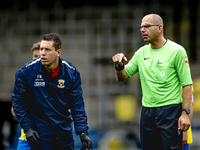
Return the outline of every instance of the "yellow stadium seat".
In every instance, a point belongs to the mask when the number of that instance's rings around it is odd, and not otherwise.
[[[116,117],[120,119],[122,121],[130,121],[135,117],[136,105],[136,100],[134,96],[130,95],[120,95],[122,96],[118,96],[116,97],[115,106],[115,113]]]

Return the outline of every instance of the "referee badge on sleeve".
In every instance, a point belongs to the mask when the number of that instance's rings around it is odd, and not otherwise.
[[[184,60],[185,65],[189,67],[189,62],[187,57],[185,57]]]

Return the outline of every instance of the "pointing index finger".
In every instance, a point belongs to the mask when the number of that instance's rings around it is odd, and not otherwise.
[[[119,60],[120,64],[122,61],[123,55],[120,55]]]

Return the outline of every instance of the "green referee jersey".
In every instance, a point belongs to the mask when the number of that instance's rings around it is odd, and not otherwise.
[[[158,49],[152,49],[150,44],[142,47],[137,51],[127,65],[125,65],[125,69],[129,77],[130,77],[136,73],[139,72],[141,83],[143,96],[142,99],[142,105],[146,107],[157,107],[169,105],[174,104],[178,104],[182,103],[182,88],[183,86],[192,84],[191,75],[187,55],[185,49],[181,46],[169,40],[168,39],[164,46]]]

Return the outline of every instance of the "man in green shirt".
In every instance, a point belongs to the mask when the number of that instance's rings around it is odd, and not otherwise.
[[[182,131],[188,130],[190,123],[189,115],[190,111],[189,109],[192,97],[192,83],[189,65],[187,55],[185,50],[182,46],[164,38],[163,33],[163,20],[158,14],[150,14],[145,16],[142,20],[140,29],[145,42],[150,44],[142,47],[137,51],[127,65],[124,66],[123,61],[128,61],[123,53],[119,53],[113,56],[112,59],[115,64],[115,69],[116,77],[119,82],[126,80],[138,72],[139,72],[143,94],[142,101],[143,108],[141,113],[140,128],[141,141],[143,150],[169,150],[171,149],[182,150]],[[183,100],[182,97],[182,90],[183,92]]]

